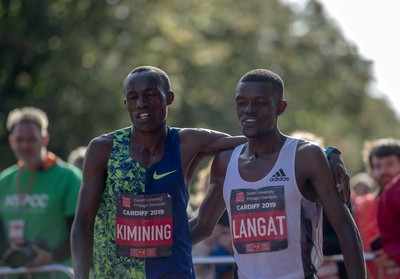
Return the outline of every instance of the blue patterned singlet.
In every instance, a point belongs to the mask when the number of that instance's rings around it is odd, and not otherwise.
[[[131,158],[129,152],[131,127],[115,131],[112,151],[108,163],[107,180],[95,221],[94,244],[94,268],[95,278],[141,278],[145,279],[166,278],[182,279],[195,278],[191,253],[191,241],[188,221],[186,213],[189,198],[189,194],[185,185],[181,167],[179,137],[178,130],[169,127],[162,160],[153,164],[147,169]],[[115,243],[116,235],[116,217],[117,205],[116,200],[119,193],[132,195],[141,194],[149,194],[168,193],[172,198],[173,224],[173,245],[172,256],[156,258],[131,258],[117,255]]]

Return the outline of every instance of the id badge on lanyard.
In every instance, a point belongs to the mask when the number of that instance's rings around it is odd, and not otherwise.
[[[24,237],[25,221],[21,219],[17,220],[10,220],[9,223],[9,234],[10,242],[13,244],[17,244],[15,245],[22,244],[24,241]]]

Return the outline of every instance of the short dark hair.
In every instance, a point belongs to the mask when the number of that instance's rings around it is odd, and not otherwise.
[[[238,84],[242,82],[262,82],[269,83],[273,86],[273,90],[280,94],[283,99],[284,91],[284,83],[281,77],[277,74],[269,70],[265,69],[255,69],[248,72],[239,80]]]
[[[376,157],[380,158],[389,156],[394,155],[400,160],[400,140],[392,138],[383,138],[375,140],[369,141],[365,141],[363,151],[363,159],[366,166],[372,171],[372,157]]]
[[[158,85],[159,85],[167,92],[171,90],[170,80],[168,75],[165,72],[159,68],[152,66],[140,66],[133,69],[124,80],[124,84],[127,79],[132,75],[136,73],[145,72],[151,72],[155,77],[157,81]]]

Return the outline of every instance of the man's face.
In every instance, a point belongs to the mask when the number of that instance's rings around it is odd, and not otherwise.
[[[372,161],[371,175],[376,181],[381,189],[382,189],[396,176],[400,174],[400,161],[396,155],[389,155],[391,156],[379,157],[373,156],[371,161]]]
[[[153,130],[159,128],[162,124],[166,122],[167,114],[167,106],[172,103],[173,97],[173,92],[163,92],[163,88],[157,84],[157,81],[153,74],[149,72],[140,72],[132,75],[124,82],[125,98],[125,103],[132,122],[135,127],[140,130],[147,131]]]
[[[14,127],[12,132],[9,137],[9,142],[12,149],[17,159],[23,162],[27,166],[34,166],[40,163],[42,159],[41,154],[43,148],[47,147],[48,139],[46,135],[42,135],[40,128],[35,123],[29,122],[23,122],[18,124]]]
[[[242,132],[247,138],[252,138],[263,135],[275,129],[277,125],[277,118],[280,113],[282,113],[286,106],[284,106],[276,93],[274,93],[271,84],[263,82],[241,82],[238,86],[236,92],[235,105],[237,117],[242,128]]]

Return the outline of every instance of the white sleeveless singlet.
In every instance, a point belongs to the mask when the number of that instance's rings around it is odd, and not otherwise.
[[[298,140],[288,136],[272,169],[264,178],[255,182],[249,182],[242,179],[239,173],[238,158],[245,144],[235,148],[231,156],[227,169],[223,192],[224,198],[229,216],[235,262],[238,267],[238,278],[242,279],[246,278],[253,279],[261,278],[266,279],[295,279],[304,278],[316,273],[322,261],[322,206],[304,198],[298,190],[295,173],[295,156],[297,148]]]

